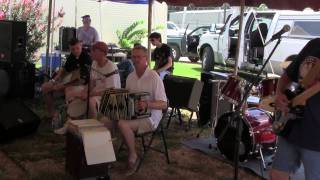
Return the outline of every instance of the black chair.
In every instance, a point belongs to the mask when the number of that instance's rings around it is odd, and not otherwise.
[[[169,165],[170,163],[168,151],[165,134],[163,124],[163,122],[166,117],[168,111],[168,107],[169,107],[167,104],[167,108],[162,111],[163,115],[162,118],[159,123],[158,127],[153,131],[143,133],[139,134],[135,134],[135,136],[137,139],[141,139],[141,144],[143,148],[143,154],[141,157],[140,163],[139,164],[137,170],[138,171],[146,155],[149,150],[153,150],[160,153],[164,154],[166,156],[166,160]],[[162,139],[163,147],[165,149],[161,150],[151,146],[156,135],[160,135],[161,139]],[[123,148],[124,143],[123,140],[118,150],[118,155]],[[146,143],[146,138],[147,136],[151,136],[149,141],[147,142]]]

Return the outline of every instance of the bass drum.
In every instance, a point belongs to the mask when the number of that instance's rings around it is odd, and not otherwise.
[[[268,113],[260,109],[256,108],[249,108],[246,112],[243,117],[240,118],[232,119],[234,112],[229,112],[224,114],[219,118],[214,132],[217,142],[217,146],[220,151],[227,159],[232,160],[234,159],[235,138],[236,132],[236,122],[241,120],[243,127],[242,134],[239,149],[239,161],[247,160],[250,154],[255,154],[259,147],[259,146],[266,147],[275,147],[276,141],[276,135],[272,131],[272,119]]]

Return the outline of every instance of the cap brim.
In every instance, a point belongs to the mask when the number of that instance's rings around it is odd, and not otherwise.
[[[280,67],[283,69],[285,69],[290,65],[292,61],[285,61],[281,63],[280,62]]]

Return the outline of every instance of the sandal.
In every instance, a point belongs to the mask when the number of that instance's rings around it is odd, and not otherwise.
[[[140,164],[141,160],[138,156],[136,160],[134,163],[130,162],[128,162],[128,169],[126,173],[125,174],[126,176],[130,176],[132,175],[137,171]]]

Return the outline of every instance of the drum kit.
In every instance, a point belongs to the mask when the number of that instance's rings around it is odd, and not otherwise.
[[[242,109],[242,116],[235,116],[233,111],[223,114],[219,117],[214,126],[214,134],[216,138],[217,147],[226,158],[230,160],[234,160],[235,139],[237,130],[236,127],[236,121],[241,121],[243,125],[242,130],[239,149],[239,161],[244,161],[253,156],[254,157],[260,156],[265,169],[266,167],[262,150],[267,149],[274,152],[276,145],[276,136],[272,130],[272,126],[274,109],[274,100],[278,79],[277,77],[273,77],[264,79],[256,86],[251,94],[256,94],[259,96],[249,96],[245,105]],[[246,82],[239,77],[233,75],[228,78],[225,84],[219,92],[220,99],[225,99],[235,106],[239,105],[245,89]]]

